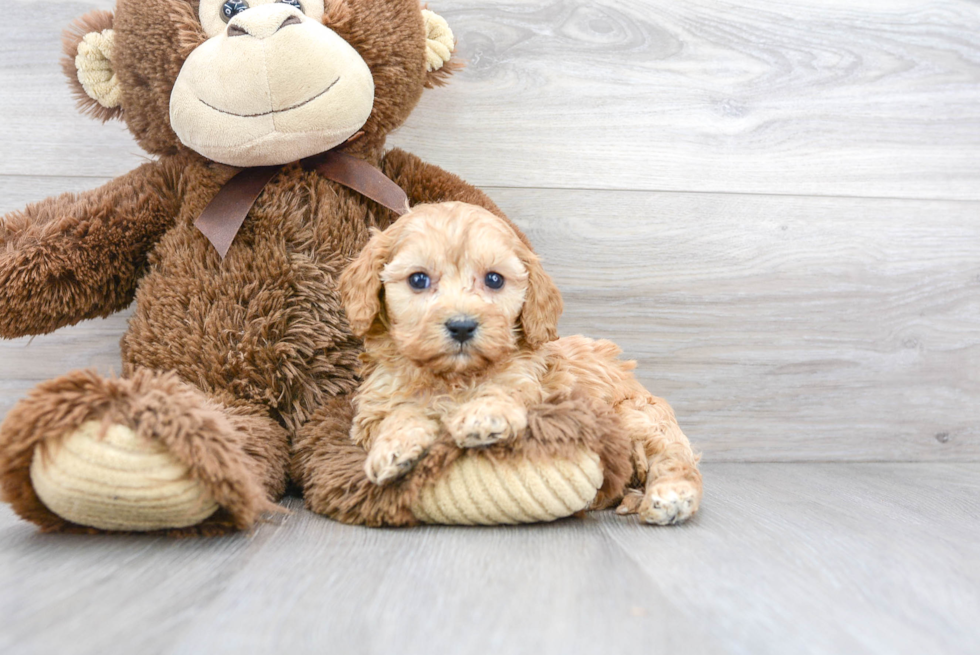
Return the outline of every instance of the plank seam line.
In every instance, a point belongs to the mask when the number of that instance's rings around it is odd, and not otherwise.
[[[483,185],[478,187],[484,190],[523,191],[560,191],[573,192],[578,191],[620,193],[651,193],[685,195],[741,196],[752,197],[797,198],[826,198],[850,200],[869,200],[923,202],[942,202],[972,204],[980,204],[980,198],[927,197],[923,196],[902,196],[804,193],[788,193],[768,192],[764,193],[712,190],[659,189],[652,188],[640,189],[621,188],[528,186]],[[36,173],[0,173],[0,179],[77,179],[109,181],[116,178],[106,175],[63,175]],[[155,161],[148,158],[144,163]]]
[[[36,174],[24,173],[1,173],[0,179],[4,178],[23,179],[83,179],[104,180],[108,181],[114,179],[114,177],[103,175],[86,175],[82,174],[66,175]]]
[[[763,193],[729,191],[661,189],[644,189],[581,187],[516,186],[490,185],[481,185],[479,189],[486,190],[552,191],[577,191],[623,193],[651,193],[685,195],[704,195],[791,198],[836,198],[850,200],[870,200],[924,202],[946,202],[972,204],[980,204],[980,198],[921,197],[911,196],[828,194],[782,193],[771,192]]]
[[[837,465],[841,464],[856,465],[870,464],[875,465],[884,465],[905,464],[909,465],[932,464],[973,465],[980,464],[980,458],[971,455],[963,459],[951,460],[943,459],[816,459],[770,460],[703,460],[702,464],[713,465],[717,464],[730,465],[799,465],[804,464]]]
[[[670,596],[658,582],[656,577],[632,551],[629,547],[620,540],[606,522],[598,521],[598,527],[603,537],[621,553],[623,557],[632,563],[641,573],[647,581],[646,589],[654,589],[663,600],[679,615],[683,616],[686,621],[691,619],[690,613],[681,606],[671,600]],[[634,527],[656,530],[657,527],[645,525],[639,520],[639,525]],[[614,517],[619,521],[629,521],[629,517],[618,516]],[[670,526],[666,529],[678,529],[674,526]]]

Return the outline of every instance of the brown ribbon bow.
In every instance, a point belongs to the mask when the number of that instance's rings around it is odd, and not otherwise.
[[[222,187],[195,222],[195,226],[208,238],[223,260],[254,203],[268,183],[284,166],[267,166],[243,169]],[[409,211],[409,201],[405,192],[378,169],[365,161],[339,150],[332,150],[302,161],[304,168],[315,170],[325,178],[343,185],[388,208],[400,216]]]

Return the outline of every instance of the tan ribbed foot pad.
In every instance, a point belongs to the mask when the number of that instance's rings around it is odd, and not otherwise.
[[[598,455],[584,448],[576,458],[537,463],[526,460],[498,463],[477,451],[470,451],[454,463],[444,476],[423,488],[411,510],[418,519],[427,523],[469,525],[515,524],[551,521],[566,517],[589,508],[603,482],[603,473]]]
[[[204,485],[190,478],[187,466],[181,463],[160,443],[139,437],[129,427],[112,424],[104,436],[100,436],[101,422],[91,421],[83,424],[59,443],[35,451],[30,470],[31,480],[37,495],[47,508],[62,518],[76,524],[108,530],[139,531],[185,527],[199,523],[219,509]]]

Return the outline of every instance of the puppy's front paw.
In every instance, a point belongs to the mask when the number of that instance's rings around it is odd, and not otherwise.
[[[407,474],[426,453],[435,439],[435,425],[424,421],[414,425],[410,423],[398,431],[389,431],[378,436],[369,450],[365,463],[365,471],[369,480],[375,484],[382,485],[389,483]]]
[[[682,478],[653,483],[646,491],[632,490],[626,495],[617,510],[617,514],[638,514],[641,519],[647,523],[658,525],[668,525],[681,523],[687,520],[698,510],[701,494],[700,487],[693,482]]]
[[[448,422],[447,429],[461,448],[469,448],[486,446],[519,436],[527,428],[527,412],[520,406],[492,400],[477,400],[463,405]]]
[[[369,480],[378,485],[384,485],[397,479],[408,473],[422,457],[426,451],[418,444],[407,445],[393,442],[381,442],[374,445],[369,452],[365,464],[365,471]]]

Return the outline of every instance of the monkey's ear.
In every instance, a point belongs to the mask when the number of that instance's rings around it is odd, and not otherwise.
[[[112,66],[114,38],[113,13],[96,9],[71,23],[63,34],[62,43],[65,56],[62,60],[62,69],[67,76],[81,112],[104,122],[122,115],[120,83]]]
[[[362,251],[343,272],[339,281],[339,287],[346,314],[353,334],[362,339],[371,329],[382,310],[382,301],[381,297],[382,287],[381,274],[390,252],[389,235],[376,231]]]
[[[455,50],[455,38],[446,20],[437,14],[427,9],[422,9],[426,33],[426,67],[427,73],[425,87],[430,88],[446,85],[450,76],[463,67],[462,63],[452,55]]]

